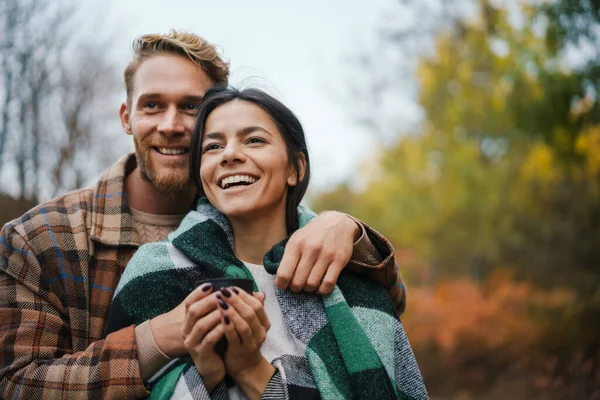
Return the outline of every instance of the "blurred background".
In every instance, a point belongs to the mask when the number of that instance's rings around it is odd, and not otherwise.
[[[299,116],[307,132],[315,176],[308,201],[315,210],[334,209],[350,213],[373,226],[393,242],[408,289],[408,309],[402,318],[433,399],[600,399],[600,3],[596,0],[453,0],[302,1],[295,4],[275,1],[179,2],[137,1],[0,0],[0,226],[36,204],[75,188],[93,184],[102,171],[133,148],[130,138],[121,132],[116,112],[124,97],[122,72],[129,59],[131,42],[139,34],[179,28],[192,31],[219,45],[224,58],[231,60],[233,85],[259,86],[283,100]]]

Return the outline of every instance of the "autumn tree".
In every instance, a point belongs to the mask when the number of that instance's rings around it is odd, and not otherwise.
[[[521,329],[533,323],[538,334],[529,343],[532,377],[546,368],[552,382],[575,389],[567,393],[591,396],[598,384],[600,337],[593,321],[600,321],[600,186],[600,122],[598,118],[598,53],[576,45],[597,39],[582,21],[598,25],[598,7],[594,1],[520,2],[502,3],[483,0],[466,3],[463,14],[444,19],[445,8],[434,0],[423,3],[437,5],[419,22],[424,26],[410,32],[399,23],[384,35],[378,48],[379,62],[367,54],[360,67],[372,68],[361,75],[374,78],[356,98],[362,98],[366,117],[385,118],[379,103],[391,98],[387,92],[401,91],[406,79],[406,71],[384,61],[388,55],[410,67],[412,55],[415,96],[424,114],[420,124],[407,132],[396,120],[395,136],[389,132],[380,137],[389,138],[376,160],[367,161],[360,170],[366,185],[360,191],[345,184],[315,200],[316,208],[344,210],[374,225],[395,244],[401,267],[410,284],[428,285],[417,299],[434,302],[432,308],[450,310],[455,298],[430,296],[426,292],[444,287],[463,287],[463,281],[481,284],[472,297],[500,296],[490,283],[498,272],[508,272],[517,285],[524,283],[550,293],[570,293],[559,307],[544,311],[523,296],[522,307],[528,310],[513,317],[522,319]],[[480,360],[484,375],[494,379],[498,366],[483,359],[505,360],[504,368],[519,359],[507,358],[510,339],[499,347],[489,332],[475,328],[454,330],[466,344],[460,349],[463,359]],[[474,315],[490,312],[490,320],[501,320],[505,315],[494,314],[480,302],[463,311],[424,320],[423,324],[436,323],[431,332],[447,329],[444,317],[467,321]],[[468,341],[475,336],[492,350],[484,358]],[[489,300],[499,314],[509,297]],[[575,62],[568,54],[586,54],[585,62]],[[403,1],[403,7],[422,7],[423,2]],[[377,120],[378,128],[395,125]],[[420,320],[409,309],[407,319]],[[414,49],[406,43],[421,43],[422,47]],[[422,303],[412,309],[427,310]],[[440,354],[458,356],[443,349]],[[368,104],[378,108],[369,113]],[[384,66],[394,67],[382,72]]]

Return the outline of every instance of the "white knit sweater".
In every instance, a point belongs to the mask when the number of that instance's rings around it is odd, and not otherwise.
[[[267,361],[271,362],[275,359],[285,354],[289,354],[303,356],[305,352],[305,348],[304,344],[294,338],[285,325],[284,319],[275,294],[275,276],[267,273],[264,266],[243,262],[252,274],[255,281],[260,291],[266,293],[264,308],[271,325],[264,343],[261,348],[261,352]],[[230,400],[247,399],[238,386],[228,389]]]
[[[275,294],[275,276],[268,273],[263,266],[244,262],[252,274],[260,291],[266,294],[264,309],[271,323],[271,327],[261,348],[261,352],[266,359],[270,362],[279,357],[285,354],[289,354],[303,356],[305,352],[305,346],[292,335],[286,327],[282,313]]]

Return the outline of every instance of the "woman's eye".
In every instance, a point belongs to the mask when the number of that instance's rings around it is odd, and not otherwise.
[[[248,139],[248,143],[262,143],[266,142],[261,138],[257,137],[251,137],[253,138]]]
[[[204,148],[204,152],[210,151],[211,150],[215,150],[219,148],[219,145],[217,144],[209,144]]]

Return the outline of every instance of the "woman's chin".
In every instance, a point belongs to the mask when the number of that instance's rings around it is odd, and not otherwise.
[[[246,219],[250,218],[254,215],[257,215],[259,211],[257,208],[250,205],[245,204],[235,205],[229,204],[224,207],[217,207],[218,210],[230,219]]]
[[[229,204],[225,207],[221,208],[215,207],[230,220],[246,221],[251,220],[258,218],[262,219],[266,218],[269,219],[274,216],[274,208],[256,205],[250,205],[246,203],[240,204]]]

